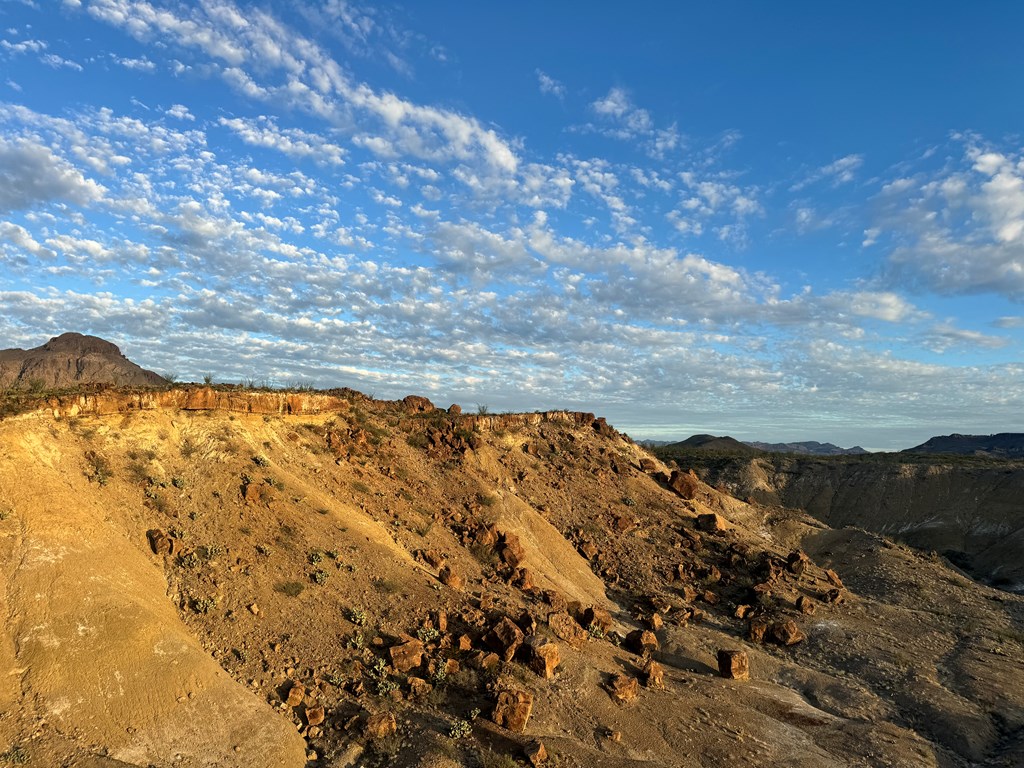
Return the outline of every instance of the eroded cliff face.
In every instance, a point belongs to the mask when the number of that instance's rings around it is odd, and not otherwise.
[[[1024,464],[1017,462],[969,462],[936,458],[933,463],[902,463],[890,460],[818,460],[801,457],[776,456],[752,458],[712,458],[694,469],[705,481],[738,496],[762,503],[804,510],[832,527],[856,526],[897,539],[917,548],[938,551],[986,582],[1014,591],[1024,591]],[[702,462],[698,456],[686,461]]]

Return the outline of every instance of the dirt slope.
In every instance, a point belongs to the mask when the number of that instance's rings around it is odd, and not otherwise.
[[[1024,600],[979,585],[938,563],[862,530],[830,530],[809,516],[745,504],[681,473],[670,478],[662,465],[592,415],[568,413],[469,417],[437,410],[420,398],[385,404],[351,392],[316,395],[194,389],[144,394],[120,392],[61,399],[0,423],[0,599],[6,618],[0,653],[0,756],[27,755],[31,765],[508,766],[537,738],[558,766],[930,766],[1017,765],[1024,754]],[[726,680],[716,674],[719,649],[746,650],[752,680]],[[805,638],[792,646],[750,639],[751,628],[791,620]],[[511,692],[533,700],[523,729],[507,706]],[[538,649],[555,647],[561,661],[548,678]],[[663,688],[642,671],[651,658],[664,668]],[[658,645],[638,654],[642,628],[652,629]],[[631,692],[631,681],[641,681],[635,699],[618,704],[611,691]],[[801,546],[811,559],[790,558]]]

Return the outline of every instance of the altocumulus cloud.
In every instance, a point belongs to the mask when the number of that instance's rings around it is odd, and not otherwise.
[[[811,208],[790,195],[812,187],[853,194],[867,160],[862,153],[834,154],[774,184],[759,183],[726,162],[736,131],[702,143],[639,102],[626,87],[603,85],[574,105],[571,90],[539,69],[524,73],[533,97],[556,96],[569,113],[565,147],[548,155],[462,107],[427,103],[358,77],[316,36],[279,19],[269,5],[254,9],[219,0],[198,4],[136,0],[87,0],[68,17],[121,33],[112,46],[75,59],[145,80],[147,94],[163,82],[172,93],[162,102],[95,103],[60,112],[13,103],[0,110],[0,306],[0,334],[15,344],[38,344],[42,335],[73,329],[107,335],[147,365],[186,376],[349,384],[389,398],[420,391],[437,399],[521,409],[566,406],[601,411],[640,434],[677,433],[683,424],[714,432],[723,417],[762,435],[800,417],[853,436],[868,423],[880,438],[926,420],[948,405],[951,387],[970,402],[963,412],[998,424],[1019,410],[1020,366],[1006,359],[950,364],[942,358],[967,351],[1003,354],[1019,313],[1004,311],[982,333],[923,307],[922,293],[993,292],[1017,301],[1024,293],[1020,269],[1024,226],[1024,172],[1018,152],[989,147],[976,137],[962,140],[959,166],[879,175],[859,216],[818,202],[806,233],[848,228],[880,254],[876,268],[836,286],[799,285],[746,256],[773,240],[776,221]],[[408,39],[390,20],[347,3],[302,14],[314,24],[333,18],[346,51],[370,57],[378,40]],[[1,47],[22,62],[50,50],[22,37]],[[412,71],[387,50],[381,59],[408,77]],[[62,66],[47,76],[81,77]]]

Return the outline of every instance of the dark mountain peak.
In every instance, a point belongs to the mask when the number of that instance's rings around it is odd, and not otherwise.
[[[116,356],[122,356],[120,349],[114,344],[99,337],[75,332],[66,332],[49,340],[48,342],[38,349],[56,353],[65,353],[81,355],[90,354],[104,354]]]
[[[144,369],[127,359],[116,345],[97,336],[68,332],[50,339],[47,343],[29,350],[15,349],[0,350],[0,386],[16,389],[59,389],[94,384],[106,384],[120,386],[160,386],[166,383],[160,375]]]
[[[708,434],[698,434],[690,437],[683,441],[664,446],[670,448],[721,452],[726,453],[756,454],[760,451],[729,436],[716,436]]]

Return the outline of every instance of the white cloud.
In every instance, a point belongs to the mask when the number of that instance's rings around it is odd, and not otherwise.
[[[144,56],[137,58],[120,57],[114,56],[114,61],[124,68],[136,71],[151,73],[155,72],[156,68],[156,64]]]
[[[219,124],[232,130],[247,144],[273,149],[294,158],[310,159],[315,162],[340,166],[344,164],[346,151],[340,146],[314,133],[297,128],[281,129],[273,119],[268,117],[256,119],[230,118],[219,118]]]
[[[180,120],[195,121],[195,117],[186,106],[179,104],[175,104],[166,110],[166,114]]]
[[[833,187],[852,182],[856,176],[856,172],[863,164],[864,156],[857,154],[851,154],[840,158],[829,164],[818,168],[803,179],[790,187],[790,191],[799,191],[811,185],[824,180],[828,181]]]
[[[590,107],[597,115],[612,120],[619,128],[622,138],[628,138],[651,131],[653,127],[653,122],[648,111],[635,106],[624,89],[613,86],[605,96],[593,102]]]
[[[882,212],[874,229],[894,239],[894,246],[888,257],[888,275],[890,280],[946,294],[995,293],[1016,301],[1024,300],[1024,160],[1021,155],[984,151],[970,142],[964,151],[962,167],[946,169],[930,178],[901,178],[884,185],[878,199]]]
[[[542,94],[553,95],[560,99],[564,99],[566,92],[565,86],[539,69],[534,72],[537,74],[539,88]]]
[[[86,179],[79,170],[45,146],[27,139],[10,141],[0,138],[0,213],[31,208],[38,204],[54,201],[66,201],[83,205],[99,200],[105,192],[104,188],[90,179]]]
[[[83,71],[83,67],[78,63],[72,60],[67,59],[55,54],[49,53],[40,56],[40,61],[44,64],[55,69],[66,68],[78,71]]]

